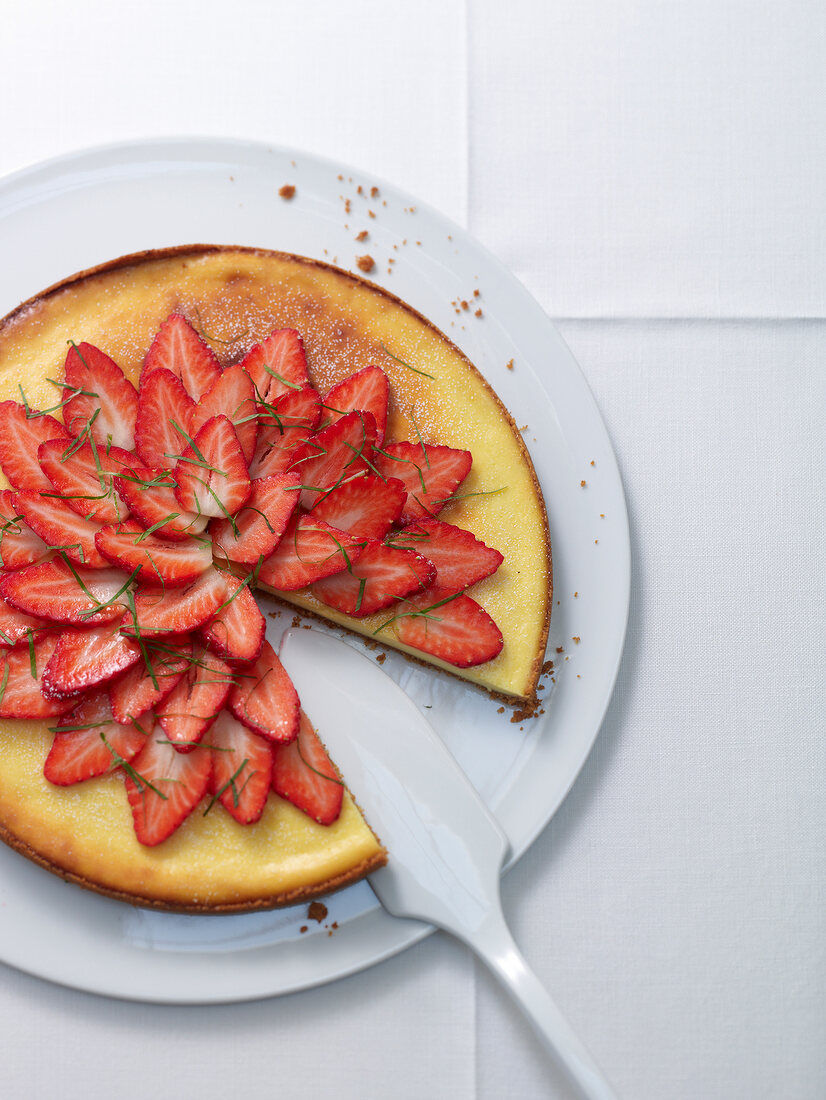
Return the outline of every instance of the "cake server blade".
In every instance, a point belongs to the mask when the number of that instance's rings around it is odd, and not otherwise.
[[[388,864],[369,876],[370,885],[386,910],[395,916],[421,919],[453,934],[475,951],[513,996],[542,1041],[584,1096],[596,1100],[612,1100],[616,1095],[515,945],[502,915],[499,888],[502,866],[509,847],[505,834],[447,748],[412,701],[378,665],[345,642],[317,630],[300,628],[286,631],[279,652],[314,725],[344,777],[351,793],[388,850]]]

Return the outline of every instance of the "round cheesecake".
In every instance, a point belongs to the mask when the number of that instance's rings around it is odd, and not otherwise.
[[[182,314],[200,333],[224,368],[235,363],[275,329],[292,328],[303,338],[310,381],[320,393],[372,363],[388,375],[391,394],[386,439],[417,440],[471,451],[472,471],[438,518],[467,530],[503,555],[502,567],[472,588],[472,595],[502,630],[503,647],[496,658],[471,668],[459,668],[400,643],[382,613],[357,620],[322,603],[308,590],[272,593],[292,605],[446,671],[493,694],[520,702],[533,698],[545,653],[552,592],[550,546],[544,505],[533,467],[515,424],[487,382],[453,343],[421,316],[381,288],[331,266],[292,255],[231,247],[193,246],[129,256],[74,276],[23,304],[0,323],[0,400],[21,400],[21,385],[30,408],[50,408],[57,403],[52,379],[59,378],[69,341],[92,343],[113,359],[137,387],[146,352],[169,314]],[[340,817],[330,826],[319,825],[288,802],[271,793],[260,822],[243,826],[224,812],[194,812],[173,835],[157,847],[144,847],[135,836],[122,781],[113,773],[65,788],[52,785],[42,774],[53,722],[0,720],[0,836],[20,852],[73,881],[133,903],[193,912],[229,912],[297,903],[355,881],[386,861],[386,852],[347,793]],[[312,720],[312,699],[301,700]]]

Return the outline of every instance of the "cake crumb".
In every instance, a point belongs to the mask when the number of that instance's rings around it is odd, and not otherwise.
[[[469,302],[466,300],[461,300],[461,308],[466,311],[470,310],[469,309]]]
[[[590,466],[594,467],[595,465],[595,461],[593,460],[590,461]]]
[[[600,513],[600,518],[605,518],[605,514],[604,513]]]
[[[564,647],[560,646],[559,646],[557,647],[556,648],[556,654],[560,654],[564,652]]]
[[[580,485],[582,488],[586,487],[587,483],[585,480],[581,480]]]
[[[351,212],[351,201],[349,198],[345,200],[345,213],[350,214]]]
[[[553,669],[554,665],[553,660],[546,660],[543,664],[541,670],[541,675],[547,675]],[[559,650],[556,651],[559,652]]]
[[[363,241],[367,239],[369,235],[367,230],[362,230],[356,235],[355,239],[358,241]]]
[[[582,639],[578,636],[572,636],[572,640],[573,640],[575,644],[579,644],[581,640]]]
[[[574,594],[574,598],[578,598],[578,591],[575,591]]]
[[[295,628],[299,627],[302,623],[302,618],[298,615],[294,615],[291,623],[291,627]]]
[[[385,662],[387,657],[386,653],[381,653],[376,656],[376,662],[381,665]]]
[[[504,706],[500,706],[497,711],[498,714],[504,713],[505,709],[505,707]]]
[[[369,254],[366,254],[357,258],[357,265],[360,270],[366,273],[368,273],[373,270],[375,266],[375,262]]]
[[[372,651],[378,648],[379,644],[371,639],[363,638],[362,641],[364,647],[370,651]]]
[[[308,926],[306,925],[302,925],[299,930],[302,935],[308,931]]]
[[[279,609],[274,611],[267,612],[269,618],[275,619],[279,618],[282,613]]]
[[[290,200],[296,195],[296,186],[289,184],[284,184],[279,190],[279,196],[285,200]]]
[[[358,185],[357,188],[357,192],[359,195],[363,195],[364,193],[362,185]]]
[[[514,369],[514,360],[510,359],[506,365],[506,369],[513,371]]]
[[[481,308],[478,308],[474,313],[474,314],[477,318],[481,318],[483,316],[483,312]]]
[[[371,218],[375,219],[376,215],[372,210],[368,210],[368,216]]]
[[[317,901],[310,902],[308,909],[308,917],[320,923],[327,917],[328,913],[327,907],[321,902]]]
[[[379,194],[379,188],[376,186],[372,186],[370,190],[370,194],[371,198],[376,198]]]

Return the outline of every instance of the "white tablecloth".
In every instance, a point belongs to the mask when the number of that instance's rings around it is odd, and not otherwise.
[[[630,630],[616,693],[593,754],[557,817],[504,882],[505,909],[525,953],[624,1098],[818,1100],[826,1094],[824,908],[824,597],[823,442],[826,351],[826,8],[815,0],[627,0],[426,2],[192,3],[21,0],[4,7],[0,42],[1,174],[78,147],[125,139],[185,133],[253,138],[322,153],[400,184],[466,225],[520,277],[558,323],[593,388],[614,442],[628,498],[634,557]],[[462,947],[436,935],[401,956],[349,979],[299,995],[227,1007],[171,1008],[117,1002],[60,988],[0,966],[0,1050],[3,1097],[74,1100],[149,1094],[157,1100],[204,1095],[473,1100],[570,1096],[512,1006]]]

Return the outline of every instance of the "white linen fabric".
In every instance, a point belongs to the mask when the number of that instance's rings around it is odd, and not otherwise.
[[[628,497],[634,562],[630,631],[616,693],[593,754],[554,821],[503,883],[506,911],[525,953],[624,1098],[817,1100],[826,1094],[824,906],[824,592],[823,449],[826,343],[826,273],[823,196],[826,191],[826,10],[816,2],[601,0],[387,4],[374,0],[304,5],[255,1],[122,5],[86,0],[69,6],[29,0],[5,7],[0,45],[0,175],[71,149],[123,139],[183,133],[226,135],[306,148],[393,181],[465,224],[511,268],[559,323],[597,397],[615,446]],[[0,966],[0,1054],[5,1098],[74,1100],[147,1094],[159,1100],[204,1095],[471,1100],[571,1096],[511,1004],[462,947],[437,935],[378,967],[320,989],[246,1005],[178,1009],[117,1002],[65,990]]]

